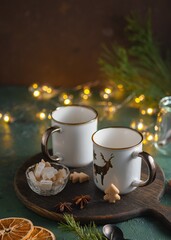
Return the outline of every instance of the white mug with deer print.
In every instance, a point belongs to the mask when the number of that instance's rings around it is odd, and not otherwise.
[[[142,150],[142,145],[143,137],[141,133],[133,129],[125,127],[109,127],[100,130],[94,133],[92,137],[93,145],[94,159],[93,163],[94,181],[97,187],[103,191],[112,183],[118,188],[121,194],[127,194],[135,189],[140,186],[142,187],[147,185],[151,183],[155,179],[156,171],[156,165],[154,160],[152,156]],[[148,170],[148,176],[145,181],[141,180],[141,169],[142,159],[146,163]]]
[[[67,106],[62,106],[53,111],[51,115],[52,117],[51,123],[51,127],[47,129],[44,133],[42,137],[41,145],[42,149],[42,153],[49,159],[54,161],[61,162],[65,165],[72,167],[81,167],[87,165],[93,161],[93,144],[91,140],[92,134],[97,130],[98,114],[94,109],[88,106],[80,105],[69,105]],[[49,138],[52,134],[52,149],[53,155],[49,152],[48,147]]]

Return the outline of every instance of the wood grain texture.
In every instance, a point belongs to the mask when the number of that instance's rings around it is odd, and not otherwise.
[[[158,165],[156,178],[154,182],[148,186],[140,188],[138,188],[134,191],[126,195],[121,196],[121,200],[113,204],[107,202],[103,200],[104,193],[98,189],[95,185],[93,181],[92,170],[92,165],[82,168],[70,169],[71,172],[75,170],[79,172],[79,171],[83,171],[90,175],[90,181],[81,184],[79,183],[74,184],[69,181],[65,189],[60,193],[54,196],[47,197],[43,196],[40,196],[32,191],[29,187],[26,180],[25,173],[27,167],[35,163],[40,161],[43,157],[41,153],[40,153],[27,160],[18,170],[15,176],[14,181],[14,186],[16,193],[18,197],[25,206],[33,211],[38,214],[47,218],[59,221],[63,220],[63,215],[56,212],[55,205],[59,203],[64,201],[71,202],[75,196],[83,194],[88,194],[91,196],[91,200],[89,204],[82,210],[75,208],[73,209],[72,213],[76,219],[82,223],[86,223],[93,221],[98,224],[113,223],[124,221],[133,218],[140,216],[151,215],[158,217],[165,223],[171,225],[171,207],[163,206],[160,203],[160,199],[164,193],[165,179],[162,171]],[[146,167],[142,166],[143,173],[141,178],[146,178]]]
[[[170,15],[171,4],[171,0],[154,0],[156,1],[148,0],[139,1],[131,0],[127,1],[123,0],[93,0],[95,1],[65,0],[50,1],[44,0],[36,0],[23,1],[0,1],[0,50],[1,54],[0,63],[0,85],[12,84],[23,85],[30,86],[35,80],[42,84],[49,84],[57,87],[59,86],[68,88],[89,82],[94,82],[98,80],[105,83],[106,76],[101,71],[97,62],[103,51],[102,44],[106,44],[109,48],[112,45],[127,45],[127,36],[125,33],[126,24],[124,19],[133,11],[143,22],[150,8],[151,11],[152,25],[155,39],[162,49],[162,51],[170,49],[171,35],[170,27],[171,21],[171,13]]]

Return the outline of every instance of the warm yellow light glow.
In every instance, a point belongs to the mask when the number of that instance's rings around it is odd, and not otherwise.
[[[116,111],[116,107],[114,106],[108,106],[107,109],[104,109],[110,113],[114,113]]]
[[[71,104],[71,100],[67,98],[67,99],[64,100],[64,104],[67,105]]]
[[[42,85],[42,90],[45,92],[50,94],[51,92],[52,94],[52,88],[47,86],[48,85],[44,85],[43,87]]]
[[[140,103],[140,99],[137,97],[136,96],[135,101],[136,103]]]
[[[43,87],[42,85],[42,90],[46,92],[48,88],[48,86],[44,85]]]
[[[105,88],[104,91],[106,94],[111,94],[112,90],[109,88]]]
[[[104,99],[108,99],[109,97],[110,96],[106,93],[104,93],[103,96]]]
[[[147,110],[147,114],[152,115],[154,111],[154,109],[152,108],[148,108]]]
[[[52,117],[51,114],[48,114],[48,118],[49,120],[53,118]]]
[[[136,129],[136,123],[137,122],[133,121],[130,126],[134,129]]]
[[[40,120],[42,120],[46,119],[46,114],[44,112],[40,112],[39,115]]]
[[[1,112],[0,114],[0,119],[1,119],[3,115],[2,114]]]
[[[34,98],[35,97],[39,97],[40,95],[40,91],[39,90],[35,90],[33,93]]]
[[[52,88],[48,87],[46,91],[46,92],[50,94],[51,92],[52,94]]]
[[[68,97],[68,96],[65,92],[64,94],[63,92],[62,97],[64,100],[69,98]]]
[[[143,94],[139,96],[140,101],[142,101],[146,98],[145,97]]]
[[[144,109],[142,109],[141,112],[142,115],[145,115],[146,114],[146,110]]]
[[[84,92],[85,95],[89,95],[90,93],[90,89],[88,88],[84,88],[83,92]]]
[[[84,94],[83,93],[82,97],[85,101],[86,100],[90,97],[88,95]]]
[[[33,83],[33,86],[32,84],[33,89],[37,89],[38,88],[38,84],[37,83]]]
[[[143,138],[144,136],[143,143],[144,144],[148,144],[153,142],[155,137],[152,133],[148,132],[143,132]]]
[[[9,121],[10,123],[10,119],[11,120],[9,115],[7,114],[6,113],[3,117],[4,122],[8,123]]]
[[[137,104],[144,100],[145,98],[145,96],[143,94],[141,95],[140,96],[135,98],[134,100]]]
[[[133,127],[131,128],[136,129],[140,131],[145,130],[146,127],[145,126],[142,119],[138,120],[140,121],[132,121],[130,125],[130,127]]]
[[[157,142],[158,142],[159,138],[158,134],[155,134],[154,137],[154,141]]]
[[[122,84],[119,84],[117,85],[118,89],[121,89],[119,90],[123,89],[123,85]]]
[[[156,130],[157,132],[159,128],[156,124],[154,127],[155,132]]]
[[[147,141],[153,141],[154,140],[154,136],[153,135],[149,133],[147,136]]]
[[[137,125],[137,129],[141,131],[142,130],[144,129],[144,124],[141,122],[140,121]]]
[[[157,118],[157,120],[160,124],[162,122],[163,118],[161,116]]]

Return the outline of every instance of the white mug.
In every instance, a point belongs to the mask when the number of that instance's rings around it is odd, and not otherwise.
[[[155,179],[156,173],[156,165],[154,159],[147,153],[142,151],[142,145],[143,137],[141,133],[133,129],[125,127],[108,127],[100,130],[94,133],[92,137],[93,144],[94,158],[93,166],[94,178],[95,183],[98,188],[104,191],[109,185],[113,183],[119,190],[121,194],[125,194],[131,192],[139,186],[145,186],[151,183]],[[148,179],[145,181],[141,180],[141,169],[142,159],[145,161],[148,168]]]
[[[42,150],[43,154],[47,157],[52,160],[58,161],[62,161],[63,164],[72,167],[81,167],[87,165],[93,161],[93,144],[91,140],[92,135],[97,129],[97,121],[98,115],[96,111],[92,108],[87,106],[79,105],[69,105],[67,106],[63,106],[59,107],[54,111],[52,113],[51,127],[46,130],[42,137],[42,143],[41,141]],[[48,148],[48,140],[52,133],[52,147],[53,155],[50,155]]]

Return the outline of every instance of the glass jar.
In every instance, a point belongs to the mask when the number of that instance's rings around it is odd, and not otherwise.
[[[161,99],[159,103],[159,107],[160,109],[157,118],[157,120],[155,128],[155,147],[162,153],[166,155],[171,155],[171,96],[169,96]]]

